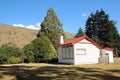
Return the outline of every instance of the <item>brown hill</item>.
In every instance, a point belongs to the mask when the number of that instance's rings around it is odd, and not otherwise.
[[[0,45],[6,44],[7,43],[11,43],[9,42],[13,43],[19,47],[21,47],[21,48],[25,45],[29,43],[36,38],[36,34],[38,33],[38,30],[26,29],[27,28],[16,27],[4,24],[0,24]],[[73,38],[74,36],[74,34],[66,32],[65,34],[66,34],[67,39]]]

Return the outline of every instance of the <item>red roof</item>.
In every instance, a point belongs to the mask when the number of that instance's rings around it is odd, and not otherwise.
[[[104,47],[106,48],[102,48],[104,49],[112,51],[115,49],[113,48]]]
[[[73,38],[75,39],[65,41],[62,45],[61,43],[60,46],[67,45],[68,44],[72,44],[72,45],[84,39],[86,39],[91,42],[97,47],[101,49],[102,49],[102,46],[101,46],[91,39],[87,36],[86,35],[84,36],[79,37],[77,38]]]

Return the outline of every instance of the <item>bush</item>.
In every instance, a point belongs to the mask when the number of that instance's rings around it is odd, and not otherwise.
[[[58,58],[54,58],[50,60],[49,63],[58,63]]]
[[[21,62],[20,58],[12,56],[13,57],[10,57],[7,61],[8,64],[16,64]]]
[[[34,62],[34,57],[33,48],[34,48],[33,44],[29,44],[25,46],[24,46],[23,50],[25,55],[24,62],[28,63],[29,62]]]
[[[0,64],[4,64],[7,63],[7,56],[3,54],[0,54]]]
[[[56,50],[55,49],[53,45],[49,39],[48,37],[44,36],[40,37],[42,38],[37,38],[33,41],[32,42],[33,46],[34,44],[34,50],[33,51],[36,63],[37,62],[41,62],[42,61],[49,62],[51,59],[56,58],[57,58]]]
[[[9,62],[10,64],[11,58],[12,57],[18,58],[18,56],[20,61],[19,62],[23,61],[22,60],[22,55],[20,51],[21,51],[20,48],[17,47],[13,44],[9,43],[9,44],[2,45],[0,48],[0,64],[4,64]],[[12,59],[15,60],[17,59]],[[13,61],[12,60],[12,62],[13,62]]]

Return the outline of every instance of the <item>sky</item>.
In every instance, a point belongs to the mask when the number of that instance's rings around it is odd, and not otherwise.
[[[69,32],[75,34],[77,33],[79,28],[81,27],[84,31],[85,27],[85,24],[90,13],[95,13],[97,9],[98,10],[104,9],[105,13],[109,15],[110,19],[110,20],[114,20],[116,22],[116,26],[120,34],[120,0],[85,0],[0,0],[0,23],[5,24],[16,26],[24,27],[26,28],[39,30],[40,28],[40,23],[42,23],[47,13],[47,11],[49,8],[53,8],[58,17],[60,21],[63,25],[63,29],[65,32]]]

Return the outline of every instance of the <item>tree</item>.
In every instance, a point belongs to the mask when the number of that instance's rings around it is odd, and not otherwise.
[[[25,55],[24,60],[24,62],[34,62],[34,55],[33,51],[34,49],[34,45],[33,44],[29,44],[25,46],[24,46],[23,50]]]
[[[82,28],[79,28],[78,32],[75,36],[76,38],[81,36],[85,35],[85,34]]]
[[[57,57],[56,51],[53,45],[47,36],[42,36],[41,38],[37,38],[33,41],[32,42],[33,46],[34,44],[34,50],[33,51],[36,63],[37,62],[46,61],[47,62],[54,58],[58,58]]]
[[[100,13],[98,10],[97,10],[95,14],[91,13],[91,14],[88,18],[86,22],[86,35],[87,35],[91,38],[94,36],[101,38],[102,36],[103,34],[104,36],[105,32],[104,29],[105,31],[106,27],[108,27],[108,23],[109,19],[108,21],[109,17],[109,16],[105,14],[105,12],[101,9]]]
[[[42,21],[41,26],[41,28],[38,33],[37,36],[38,38],[42,36],[48,36],[48,37],[54,46],[58,46],[57,45],[59,41],[59,37],[61,34],[64,35],[64,32],[62,28],[62,24],[58,18],[57,17],[57,16],[52,8],[49,8],[47,12],[46,18],[45,16],[43,23]]]
[[[91,14],[88,18],[86,22],[86,27],[85,29],[86,35],[90,37],[90,38],[97,39],[95,40],[99,42],[98,43],[104,47],[111,47],[116,48],[114,47],[120,48],[116,46],[118,46],[118,42],[120,42],[119,39],[119,34],[115,25],[116,23],[112,20],[109,19],[109,15],[104,13],[106,12],[102,9],[99,11],[97,10],[95,14],[91,13]]]
[[[120,35],[117,36],[119,36],[116,41],[116,45],[117,44],[115,48],[115,52],[116,54],[114,55],[119,56],[120,56]]]

